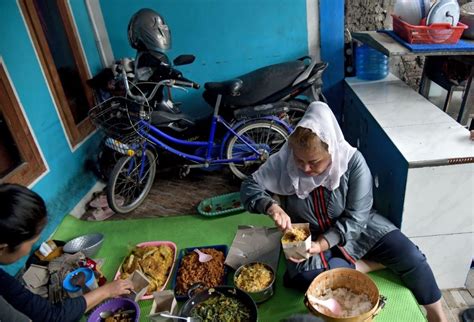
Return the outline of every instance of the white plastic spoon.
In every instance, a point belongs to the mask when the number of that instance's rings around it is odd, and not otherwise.
[[[308,295],[308,300],[313,304],[317,304],[327,309],[334,314],[338,316],[340,316],[342,312],[342,308],[339,302],[335,299],[331,298],[324,300],[319,299],[314,296],[310,295]]]
[[[212,260],[212,256],[203,252],[196,248],[196,249],[192,250],[197,253],[199,257],[199,262],[204,263],[209,261]]]

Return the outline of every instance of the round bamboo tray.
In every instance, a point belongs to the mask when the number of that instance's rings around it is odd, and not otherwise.
[[[305,295],[305,304],[310,311],[314,315],[322,317],[325,321],[334,322],[364,322],[372,321],[383,307],[385,303],[385,298],[381,297],[377,287],[373,281],[365,274],[354,269],[344,268],[337,268],[329,270],[318,275],[311,283]],[[322,311],[318,306],[314,306],[308,301],[307,294],[317,297],[322,297],[327,289],[336,289],[339,288],[346,288],[357,294],[367,294],[373,306],[369,311],[359,315],[350,317],[339,317],[326,310]]]

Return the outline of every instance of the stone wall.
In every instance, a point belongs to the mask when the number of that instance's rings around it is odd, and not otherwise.
[[[392,19],[390,15],[393,9],[396,0],[345,0],[345,23],[346,27],[350,32],[386,29],[392,29]],[[414,89],[418,90],[425,58],[411,55],[403,57],[390,57],[390,64],[391,72],[396,75]],[[468,2],[471,0],[458,0],[460,5]]]

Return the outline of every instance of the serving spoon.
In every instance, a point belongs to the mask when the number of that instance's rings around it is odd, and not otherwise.
[[[199,317],[185,317],[177,316],[169,314],[164,313],[160,313],[161,316],[164,317],[173,318],[183,320],[189,322],[200,322],[203,320]]]
[[[334,314],[338,316],[342,315],[342,308],[340,304],[336,299],[331,298],[324,300],[318,299],[317,297],[310,295],[308,295],[308,300],[312,303],[317,304],[327,309]]]
[[[210,255],[203,252],[196,248],[193,251],[197,253],[199,257],[198,258],[199,262],[204,263],[209,261],[212,260],[213,257]]]

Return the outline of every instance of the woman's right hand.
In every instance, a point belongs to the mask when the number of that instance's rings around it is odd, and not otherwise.
[[[282,231],[284,231],[292,228],[291,223],[291,219],[288,215],[278,204],[274,203],[267,210],[267,214],[270,215],[273,220],[278,228]]]
[[[129,280],[123,280],[119,279],[106,284],[103,287],[107,288],[107,292],[108,292],[110,297],[118,297],[118,296],[130,294],[130,291],[133,290],[133,285],[131,281]]]

